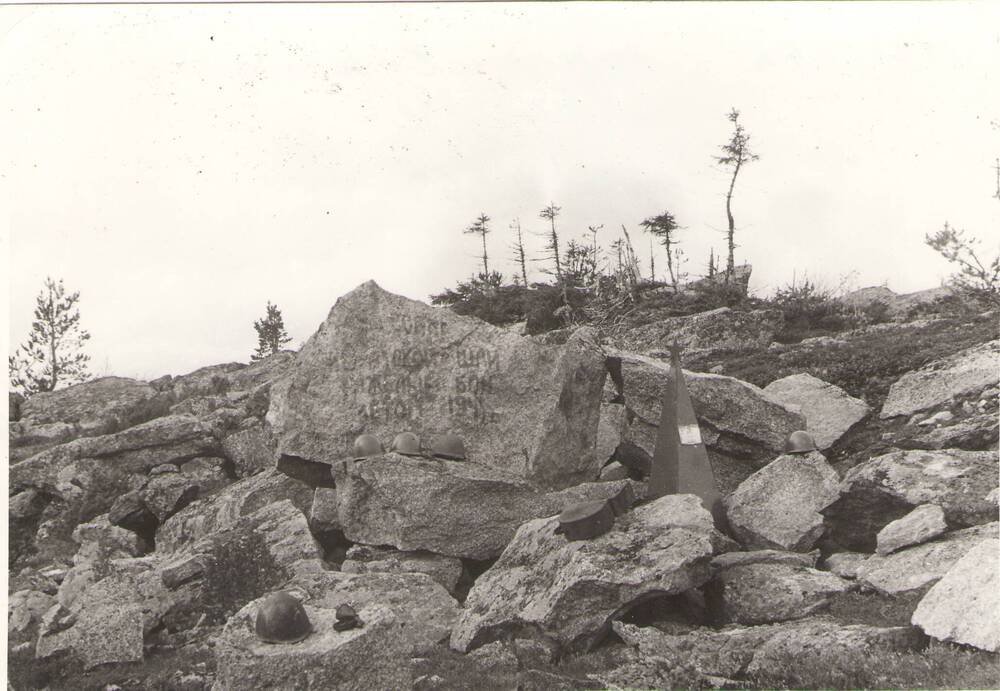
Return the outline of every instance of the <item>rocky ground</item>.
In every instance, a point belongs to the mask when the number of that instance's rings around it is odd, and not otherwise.
[[[587,327],[531,337],[387,293],[369,282],[341,299],[300,353],[282,353],[252,365],[221,365],[149,382],[110,377],[11,404],[8,653],[10,689],[468,688],[761,687],[997,687],[1000,683],[998,423],[1000,343],[996,313],[895,322],[791,344],[775,343],[783,315],[773,310],[722,310],[656,320],[610,333]],[[730,522],[724,533],[690,494],[643,499],[669,366],[665,349],[676,340],[685,347],[685,376]],[[351,440],[366,431],[388,443],[403,429],[429,439],[449,431],[465,438],[469,460],[453,461],[391,454],[350,461]],[[302,600],[314,632],[299,644],[264,644],[251,629],[262,598],[281,589]],[[617,496],[630,490],[640,501],[599,538],[568,542],[554,517],[572,502]],[[811,431],[821,450],[805,455],[783,455],[784,437],[797,428]],[[365,626],[348,631],[334,629],[336,608],[345,602],[355,607]]]

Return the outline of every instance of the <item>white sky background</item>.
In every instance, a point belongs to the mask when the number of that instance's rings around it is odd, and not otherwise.
[[[481,211],[492,216],[491,263],[511,275],[509,221],[518,216],[525,232],[545,229],[537,211],[552,201],[562,207],[562,238],[582,237],[588,225],[604,224],[603,245],[648,216],[670,209],[686,229],[679,235],[693,274],[703,271],[710,247],[724,251],[726,175],[710,159],[732,130],[724,115],[735,105],[761,159],[742,170],[736,187],[737,260],[754,264],[753,289],[763,295],[803,274],[832,287],[852,271],[854,288],[884,283],[900,293],[936,286],[951,270],[922,241],[946,220],[983,239],[989,252],[996,252],[1000,215],[992,167],[1000,147],[1000,37],[1000,8],[990,3],[607,4],[0,7],[0,216],[9,245],[9,335],[11,346],[24,341],[45,275],[60,277],[81,296],[82,324],[91,332],[92,372],[149,378],[220,362],[246,361],[257,343],[252,324],[270,299],[280,307],[296,347],[313,333],[337,297],[371,277],[393,292],[424,300],[477,270],[479,239],[461,233]],[[637,247],[648,270],[648,238]],[[542,240],[529,235],[529,251],[541,251]]]

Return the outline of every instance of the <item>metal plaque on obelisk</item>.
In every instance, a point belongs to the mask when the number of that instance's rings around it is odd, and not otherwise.
[[[700,497],[705,508],[711,511],[718,526],[724,519],[724,512],[714,475],[684,380],[677,344],[671,350],[671,373],[667,388],[662,399],[662,410],[649,483],[649,494],[652,499],[669,494],[693,494]]]

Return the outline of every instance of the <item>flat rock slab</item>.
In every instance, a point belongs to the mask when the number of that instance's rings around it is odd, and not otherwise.
[[[592,540],[569,541],[556,531],[560,523],[555,517],[533,520],[524,524],[495,564],[478,579],[466,599],[465,608],[451,636],[451,648],[464,652],[496,640],[513,631],[529,631],[569,649],[588,648],[601,639],[613,619],[627,611],[629,605],[645,596],[682,593],[708,580],[714,530],[711,516],[694,495],[669,495],[646,504],[618,518],[612,530]]]
[[[806,429],[812,436],[818,448],[822,450],[828,449],[852,427],[863,419],[871,412],[869,406],[863,401],[852,397],[842,389],[806,373],[801,373],[776,380],[764,387],[764,391],[788,407],[799,410],[806,419]]]
[[[254,633],[254,624],[259,601],[254,601],[241,610],[228,622],[216,645],[216,687],[222,691],[238,691],[263,688],[288,690],[311,689],[359,689],[394,690],[410,688],[411,678],[408,655],[403,642],[402,625],[390,609],[383,606],[369,606],[357,612],[364,622],[363,627],[341,632],[335,630],[335,610],[317,606],[307,601],[304,606],[314,631],[302,641],[292,644],[272,644],[261,642]]]
[[[906,373],[891,386],[880,414],[881,419],[912,414],[947,404],[954,398],[978,394],[984,389],[1000,384],[1000,340],[994,340],[933,362],[917,370]]]
[[[365,283],[338,300],[321,326],[300,351],[288,378],[272,386],[268,418],[278,439],[278,453],[330,462],[348,456],[354,438],[363,433],[376,434],[386,445],[400,431],[411,430],[427,442],[437,435],[454,432],[464,439],[470,460],[509,471],[546,487],[563,487],[594,479],[602,462],[595,454],[601,393],[605,378],[604,355],[592,330],[579,330],[563,345],[545,345],[478,320],[386,292],[373,282]]]
[[[994,522],[945,534],[937,540],[906,548],[888,555],[873,555],[857,568],[857,579],[880,592],[892,595],[924,589],[941,579],[953,565],[973,548],[984,540],[995,538],[998,534],[998,523]]]
[[[877,547],[876,552],[881,555],[886,555],[906,547],[923,543],[944,533],[947,529],[943,508],[935,504],[923,504],[901,518],[888,524],[877,534]]]
[[[839,656],[852,653],[859,649],[875,649],[894,652],[916,649],[924,643],[924,637],[914,627],[877,627],[862,625],[844,625],[819,617],[811,617],[804,620],[749,627],[733,626],[718,630],[702,628],[683,635],[670,635],[652,627],[642,628],[621,622],[614,622],[614,630],[625,643],[635,648],[644,656],[661,658],[676,664],[693,664],[703,674],[719,677],[734,678],[768,670],[784,655],[806,651],[828,657],[830,664],[836,664]]]
[[[23,401],[19,406],[20,418],[17,425],[11,427],[10,445],[12,452],[12,460],[21,460],[48,447],[78,438],[110,434],[166,414],[172,400],[168,395],[161,394],[144,382],[120,377],[103,377],[52,392],[40,392]]]
[[[848,582],[830,573],[799,565],[772,561],[736,565],[718,571],[706,588],[706,599],[714,618],[719,622],[758,625],[804,618],[821,610],[828,604],[831,597],[849,589]]]
[[[425,655],[448,637],[460,614],[461,606],[442,586],[423,573],[383,573],[349,574],[337,572],[313,571],[297,575],[291,583],[309,596],[309,602],[318,607],[323,607],[333,611],[341,604],[350,604],[357,612],[366,607],[378,605],[388,607],[403,627],[399,635],[408,655]]]
[[[856,551],[872,552],[876,549],[878,532],[891,522],[904,516],[921,504],[933,503],[942,506],[949,527],[965,527],[996,521],[997,505],[985,500],[990,491],[998,486],[996,452],[977,452],[952,449],[939,451],[912,450],[891,452],[855,466],[846,473],[840,487],[840,497],[822,512],[826,520],[829,536],[845,548]]]
[[[381,548],[362,545],[354,545],[348,551],[345,560],[341,566],[341,572],[358,574],[369,573],[423,573],[441,585],[450,593],[454,592],[463,571],[463,565],[460,559],[423,551],[406,552],[388,548]]]
[[[938,583],[933,586],[919,603],[911,621],[933,638],[972,646],[992,652],[1000,651],[1000,540],[987,538],[971,549],[948,570]]]
[[[724,501],[731,531],[747,549],[775,549],[793,551],[809,551],[824,531],[823,518],[819,512],[838,498],[840,481],[836,472],[819,452],[805,455],[782,455],[749,477]]]
[[[530,519],[558,514],[570,504],[585,500],[602,500],[613,496],[632,481],[590,483],[554,492],[541,492],[516,475],[476,463],[408,457],[391,453],[386,455],[340,464],[335,467],[338,519],[346,537],[352,541],[372,545],[391,545],[403,551],[425,550],[448,556],[481,559],[498,556],[521,524]]]

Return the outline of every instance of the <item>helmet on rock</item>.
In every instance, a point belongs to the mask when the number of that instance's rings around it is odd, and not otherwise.
[[[379,455],[384,453],[384,448],[380,440],[372,434],[363,434],[356,439],[353,445],[353,454],[354,460],[358,460],[372,456]]]
[[[460,437],[450,434],[446,434],[440,436],[435,439],[432,445],[432,454],[434,457],[451,460],[466,460],[466,452],[464,443]]]
[[[813,438],[807,431],[793,431],[786,439],[784,448],[785,453],[796,454],[807,453],[818,450]]]
[[[279,591],[269,596],[258,608],[255,625],[256,634],[262,641],[270,643],[291,643],[301,641],[311,633],[312,627],[304,608],[300,601],[285,591]]]
[[[409,456],[420,456],[421,452],[420,441],[416,434],[407,431],[397,434],[390,447],[390,451]]]

